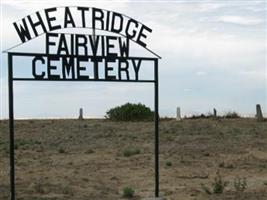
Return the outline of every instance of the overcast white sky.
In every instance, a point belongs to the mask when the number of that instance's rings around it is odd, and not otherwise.
[[[160,116],[175,116],[176,107],[180,105],[183,116],[197,113],[207,113],[216,107],[220,114],[229,111],[236,111],[241,114],[253,116],[255,112],[255,104],[261,104],[265,114],[267,110],[266,29],[266,1],[246,0],[240,1],[236,0],[190,1],[96,1],[41,0],[37,1],[9,0],[1,0],[1,109],[0,118],[8,118],[7,54],[2,51],[19,43],[19,39],[13,27],[12,23],[38,10],[56,6],[80,6],[97,7],[120,12],[140,21],[153,29],[153,33],[148,36],[148,47],[162,57],[159,63],[160,73]],[[78,117],[78,108],[83,107],[86,117],[103,117],[107,108],[127,102],[141,102],[153,108],[153,85],[136,83],[97,83],[89,82],[85,83],[39,82],[15,82],[15,118]]]

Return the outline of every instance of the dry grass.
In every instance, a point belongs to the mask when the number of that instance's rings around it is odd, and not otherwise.
[[[19,199],[32,200],[61,200],[65,199],[78,200],[114,200],[123,199],[123,188],[130,185],[135,191],[135,199],[154,196],[154,174],[153,170],[154,158],[153,122],[112,122],[104,120],[28,120],[15,122],[16,139],[17,192]],[[259,123],[252,119],[224,119],[220,120],[204,119],[177,121],[169,120],[160,122],[160,179],[161,195],[171,200],[263,200],[267,199],[267,122]],[[8,121],[0,121],[0,200],[8,199],[9,192],[8,127]],[[229,183],[222,194],[208,194],[202,190],[201,185],[211,185],[218,170],[223,179]],[[247,187],[244,192],[237,192],[234,186],[235,177],[246,177]],[[129,156],[125,156],[126,149],[134,153]],[[165,164],[171,161],[171,167]]]

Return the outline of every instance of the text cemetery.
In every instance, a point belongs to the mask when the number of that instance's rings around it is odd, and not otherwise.
[[[121,37],[109,36],[100,36],[72,34],[67,35],[54,33],[46,33],[46,54],[50,55],[49,57],[39,56],[35,56],[32,62],[32,72],[35,79],[80,79],[84,80],[89,79],[103,79],[107,80],[111,79],[126,80],[138,80],[139,70],[141,65],[142,59],[138,58],[129,58],[129,40]]]

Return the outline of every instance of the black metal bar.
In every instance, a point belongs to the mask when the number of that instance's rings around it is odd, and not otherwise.
[[[81,82],[85,82],[89,81],[94,82],[135,82],[139,83],[137,82],[144,83],[153,83],[156,81],[152,80],[125,80],[109,79],[111,80],[107,79],[83,79],[85,80],[81,79],[46,79],[48,78],[42,79],[26,78],[13,78],[14,81],[60,81],[58,82],[63,81],[68,81]]]
[[[159,108],[158,101],[159,97],[158,92],[159,89],[158,88],[159,83],[158,78],[158,60],[155,60],[155,70],[154,68],[155,83],[154,87],[155,91],[154,93],[155,95],[155,105],[154,103],[155,109],[154,113],[155,131],[155,197],[159,197],[159,117],[158,106]]]
[[[85,58],[110,58],[107,56],[101,56],[85,55],[61,55],[55,54],[39,53],[32,53],[16,52],[8,52],[10,53],[14,56],[30,56],[28,57],[35,56],[39,56],[48,57],[53,56],[64,57],[62,56],[67,57],[71,57],[69,58],[73,57],[76,58],[74,57]],[[134,57],[130,56],[126,57],[121,57],[117,56],[119,57],[115,57],[115,59],[120,59],[118,58],[127,59],[135,59],[148,60],[153,61],[157,60],[157,58],[147,57]]]
[[[11,200],[15,200],[15,161],[14,142],[14,111],[13,92],[13,69],[12,58],[12,54],[8,53],[8,72],[9,90],[9,122],[10,140],[10,196]]]

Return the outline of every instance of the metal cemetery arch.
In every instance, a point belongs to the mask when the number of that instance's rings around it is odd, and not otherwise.
[[[11,200],[16,200],[16,194],[15,172],[14,127],[14,100],[13,81],[82,81],[111,82],[154,83],[154,124],[155,138],[154,142],[155,158],[155,197],[159,197],[159,116],[158,112],[159,106],[158,102],[159,96],[158,61],[161,57],[150,50],[146,47],[145,39],[148,32],[152,32],[152,29],[137,21],[125,15],[118,13],[102,9],[90,7],[56,7],[43,10],[27,16],[13,24],[22,42],[22,43],[11,48],[5,51],[8,55],[8,74],[9,96],[9,120],[10,142],[10,184]],[[9,52],[10,50],[42,34],[46,34],[46,53]],[[14,77],[14,57],[35,57],[32,61],[32,77]],[[66,28],[89,28],[93,30],[93,34],[85,36],[78,34],[69,34],[71,38],[71,45],[73,45],[75,37],[76,52],[72,49],[71,54],[66,46],[68,43],[64,38],[66,34],[52,32],[55,30],[65,29]],[[129,39],[143,47],[144,49],[153,54],[153,57],[135,57],[129,56]],[[153,62],[153,79],[139,79],[139,71],[142,61],[149,61]],[[85,67],[80,65],[83,62],[89,61],[89,58],[92,63],[94,68],[94,79],[80,73],[84,71]],[[120,38],[113,36],[96,35],[94,30],[101,30],[115,33],[126,38],[124,44]],[[64,10],[64,25],[54,25],[57,21],[56,17],[51,15],[56,13],[60,9]],[[52,74],[56,67],[51,65],[51,61],[58,61],[62,59],[62,75]],[[113,68],[108,66],[108,62],[115,62],[116,59],[118,63],[118,78],[108,74]],[[85,42],[80,43],[79,39],[86,37],[90,38],[86,41],[91,42],[92,54],[85,54]],[[56,46],[56,42],[52,42],[48,40],[54,37],[60,38],[57,53],[50,53],[50,46]],[[75,9],[81,14],[81,20],[82,24],[78,27],[72,15]],[[105,64],[104,78],[100,78],[98,71],[98,66],[99,62],[104,60]],[[120,55],[109,51],[115,46],[108,40],[119,41]],[[44,64],[47,59],[47,71],[42,71],[42,74],[36,72],[37,64]],[[132,62],[135,75],[134,79],[130,79],[128,70],[130,61]],[[106,47],[101,46],[102,55],[98,55],[98,45],[101,38],[103,44],[106,40]],[[90,13],[92,26],[86,26],[87,22],[85,16]],[[84,55],[80,55],[79,47],[84,49]],[[38,22],[33,22],[32,15],[36,17]],[[126,78],[122,78],[122,72],[124,72]],[[96,22],[101,23],[99,28]],[[45,16],[46,24],[42,17]],[[103,48],[105,48],[107,52],[104,52]]]

